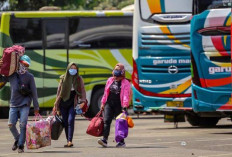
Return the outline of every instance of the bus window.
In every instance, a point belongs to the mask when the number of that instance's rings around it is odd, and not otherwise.
[[[38,18],[27,18],[29,19],[23,18],[16,18],[12,17],[10,23],[10,33],[13,43],[16,44],[22,45],[26,47],[26,49],[42,49],[42,35],[41,24],[41,20]]]
[[[69,41],[71,50],[73,48],[107,48],[131,48],[132,46],[132,18],[130,17],[110,17],[112,18],[104,17],[93,17],[91,18],[76,18],[70,19],[69,28],[70,32]]]
[[[139,0],[140,4],[140,14],[142,19],[145,20],[149,20],[155,14],[160,14],[167,13],[165,14],[180,13],[192,13],[192,0],[175,0],[175,2],[172,1],[174,0],[166,0],[162,2],[155,1],[151,1]],[[182,7],[184,6],[189,6],[187,7]],[[179,5],[180,4],[182,5]]]
[[[68,40],[67,36],[68,28],[68,19],[60,18],[58,19],[44,19],[43,22],[43,35],[44,41],[43,39],[44,51],[44,58],[45,56],[44,65],[44,69],[47,70],[64,70],[66,67],[68,63],[68,51],[67,46]],[[63,56],[67,59],[65,60],[61,59],[60,56]],[[55,57],[55,61],[54,59]]]
[[[194,3],[194,14],[198,14],[206,10],[211,9],[229,8],[231,8],[232,4],[232,2],[231,2],[228,0],[209,0],[205,1],[199,0],[198,1],[196,0]]]
[[[65,47],[65,32],[66,22],[65,24],[64,20],[57,19],[53,19],[51,20],[45,20],[46,22],[45,30],[44,30],[46,35],[45,44],[46,45],[45,48],[48,49],[64,49]]]

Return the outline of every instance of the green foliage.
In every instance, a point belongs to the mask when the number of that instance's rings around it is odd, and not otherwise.
[[[5,9],[3,8],[2,8],[4,4],[7,0],[0,0],[0,8]]]
[[[99,0],[99,2],[97,6],[93,8],[90,9],[95,10],[112,10],[121,9],[126,6],[130,5],[134,3],[134,0]]]
[[[57,6],[62,8],[62,10],[111,10],[120,9],[128,5],[133,4],[134,0],[67,0],[69,1],[63,0],[9,0],[9,4],[10,6],[9,10],[15,11],[17,10],[21,11],[34,10],[38,10],[42,7],[47,6]],[[0,0],[0,7],[2,3],[8,0],[6,0]]]

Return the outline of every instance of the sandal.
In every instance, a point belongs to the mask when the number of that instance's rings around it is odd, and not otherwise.
[[[70,142],[67,142],[69,143],[63,146],[65,147],[73,147],[73,144]]]

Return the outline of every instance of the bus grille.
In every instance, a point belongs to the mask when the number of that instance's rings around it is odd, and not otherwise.
[[[143,46],[156,45],[182,45],[184,44],[189,45],[190,43],[190,33],[181,33],[169,34],[153,33],[142,33],[142,44]]]
[[[162,66],[152,65],[154,66],[143,65],[141,69],[142,73],[162,73],[166,74],[170,73],[168,71],[168,68],[171,66]],[[177,74],[178,73],[190,73],[191,70],[190,65],[186,65],[182,66],[176,66],[178,70]]]

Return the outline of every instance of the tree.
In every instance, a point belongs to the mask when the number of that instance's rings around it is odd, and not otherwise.
[[[16,11],[21,11],[38,10],[42,7],[47,6],[57,6],[61,8],[63,9],[61,10],[97,10],[116,9],[120,9],[128,5],[133,4],[133,2],[134,0],[102,0],[70,0],[66,1],[62,0],[9,0],[9,4],[10,6],[9,10]],[[6,0],[0,0],[0,6],[2,1],[3,2],[8,1]]]
[[[112,10],[121,9],[126,6],[130,5],[134,3],[134,0],[125,0],[127,1],[123,0],[101,0],[96,7],[92,8],[94,10]]]
[[[7,8],[3,8],[4,4],[8,1],[6,0],[0,0],[0,6],[1,10],[5,10]]]

